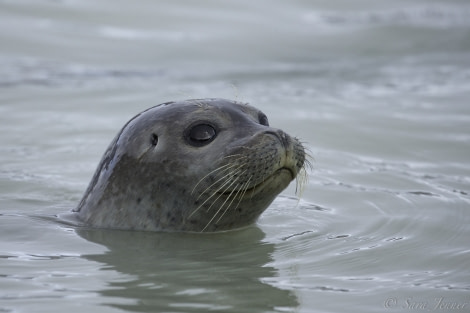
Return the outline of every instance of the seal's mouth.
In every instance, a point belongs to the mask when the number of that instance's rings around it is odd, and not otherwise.
[[[283,167],[273,172],[273,173],[265,179],[259,183],[255,185],[243,190],[239,189],[230,190],[219,193],[225,196],[229,196],[236,192],[242,192],[246,195],[250,197],[262,191],[267,187],[272,186],[277,190],[280,186],[283,190],[296,176],[293,170],[287,167]]]

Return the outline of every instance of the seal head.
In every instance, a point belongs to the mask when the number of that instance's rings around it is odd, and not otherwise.
[[[270,127],[266,115],[250,105],[221,99],[202,99],[165,103],[151,108],[137,115],[126,124],[111,143],[104,155],[87,190],[78,206],[73,211],[84,224],[96,227],[123,229],[209,232],[229,230],[246,226],[254,222],[276,197],[298,174],[305,162],[305,152],[301,143],[281,130]]]

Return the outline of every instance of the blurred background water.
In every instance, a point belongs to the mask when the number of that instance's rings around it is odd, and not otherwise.
[[[362,312],[437,311],[468,312],[470,308],[470,195],[470,2],[463,0],[384,0],[204,1],[154,1],[0,0],[0,312]],[[107,145],[125,122],[141,110],[168,100],[219,97],[248,102],[266,112],[272,125],[302,139],[316,161],[299,201],[295,196],[295,186],[290,186],[251,228],[227,233],[206,235],[129,232],[77,228],[58,222],[53,216],[71,210],[80,199]]]

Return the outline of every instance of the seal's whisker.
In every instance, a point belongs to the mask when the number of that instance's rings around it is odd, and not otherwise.
[[[255,193],[255,188],[251,188],[252,190],[251,189],[251,194],[250,199],[252,199]],[[263,181],[261,183],[265,181],[263,179]],[[249,177],[251,178],[254,176]]]
[[[312,170],[313,168],[312,162],[314,161],[313,156],[309,153],[311,152],[307,150],[305,154],[305,158],[303,162],[302,166],[299,171],[296,178],[296,188],[295,192],[300,198],[303,193],[305,187],[308,183],[308,172]]]
[[[226,171],[237,165],[238,161],[246,157],[247,156],[243,156],[239,158],[234,160],[233,163],[228,163],[215,169],[207,174],[199,180],[193,188],[191,192],[191,196],[193,194],[199,184],[212,174],[213,174],[221,170],[223,170],[222,172]],[[221,180],[219,179],[204,190],[201,194],[203,194],[214,185]],[[238,154],[228,156],[226,157],[235,156]],[[244,165],[242,164],[241,163],[240,167]]]
[[[304,153],[304,162],[303,166],[310,170],[313,168],[313,164],[315,161],[315,159],[312,152],[307,148],[304,146],[303,145]]]
[[[222,195],[227,193],[230,189],[231,186],[237,182],[240,178],[241,177],[237,177],[237,178],[232,180],[228,179],[227,180],[224,184],[222,184],[220,188],[215,191],[211,197],[216,194],[220,194],[219,195],[213,203],[214,204]],[[212,208],[212,204],[207,210],[207,212]],[[232,172],[225,176],[228,177],[229,177],[229,175],[233,174],[233,172]],[[233,193],[234,188],[230,193],[228,197]],[[221,205],[223,206],[227,200],[225,200],[225,202]],[[225,188],[222,192],[221,189],[225,187]],[[228,186],[224,186],[228,184]]]
[[[202,195],[203,195],[215,185],[217,184],[224,179],[225,179],[234,173],[235,173],[244,165],[239,165],[239,166],[227,174],[226,174],[222,176],[217,180],[201,192],[200,193],[198,197],[197,196],[196,200],[197,202]],[[231,169],[233,167],[237,165],[232,165],[232,166],[224,170],[224,172],[227,170]],[[223,184],[221,187],[222,187],[225,185]]]
[[[241,200],[244,196],[248,190],[250,185],[250,183],[253,177],[253,175],[251,175],[240,189],[244,191],[243,192],[240,196],[240,200],[239,203]]]
[[[243,146],[238,146],[238,148],[246,150],[246,151],[255,150],[260,147],[264,146],[264,144],[262,143],[257,143],[249,146],[247,146],[241,145]]]
[[[233,148],[242,149],[246,153],[250,152],[251,150],[255,150],[260,147],[262,147],[265,145],[262,143],[257,143],[249,146],[243,145],[234,146]],[[233,154],[223,158],[228,158],[233,156],[240,155],[244,158],[248,158],[250,156],[245,154],[240,153],[238,154]]]
[[[215,169],[207,174],[198,181],[191,192],[191,194],[193,194],[198,185],[205,179],[212,174],[225,168],[225,170],[229,169],[234,166],[236,165],[228,163]]]
[[[223,193],[219,193],[231,180],[227,179],[222,185],[209,196],[205,199],[205,201],[198,206],[188,217],[189,218],[194,214],[203,206],[216,195],[219,194],[219,195],[212,203],[207,210],[208,211],[209,211],[214,203],[221,197]],[[236,170],[242,166],[240,166],[234,171],[232,171],[218,180],[219,181],[228,177],[232,177],[230,176],[237,171]],[[229,186],[229,187],[234,183],[233,179],[232,182]],[[208,191],[206,189],[204,192]]]
[[[243,192],[240,196],[240,198],[239,203],[240,203],[244,196],[246,192],[249,188],[248,188],[251,181],[252,176],[250,176],[250,178],[246,181],[244,185],[244,186],[240,189],[244,191]]]
[[[231,201],[230,202],[227,207],[222,214],[218,219],[216,222],[216,223],[220,221],[223,216],[224,216],[227,211],[231,206],[236,198],[237,198],[238,194],[242,191],[241,187],[240,189],[235,189],[231,192],[224,203],[226,202],[232,197]],[[223,208],[223,204],[220,209],[219,209],[217,213]],[[237,205],[237,207],[240,202],[241,200],[241,197]],[[236,190],[236,193],[232,196],[235,190]],[[238,178],[237,181],[241,179],[239,178]]]
[[[296,182],[295,193],[298,197],[301,197],[303,193],[304,189],[308,182],[308,177],[306,169],[303,166],[298,173],[296,178]]]
[[[224,159],[231,158],[236,156],[240,156],[241,157],[233,161],[237,161],[243,158],[247,158],[247,156],[242,154],[231,154],[233,155],[229,155],[222,158]]]
[[[246,191],[246,187],[249,185],[249,181],[248,181],[243,184],[242,188],[238,189],[236,193],[233,197],[230,203],[216,222],[217,223],[219,222],[226,213],[231,206],[233,202],[241,192],[243,195]],[[242,194],[239,198],[237,205],[236,204],[235,209],[238,208],[240,203],[243,198],[243,196]],[[232,192],[230,195],[231,196]]]
[[[198,107],[203,108],[207,107],[207,105],[204,101],[204,99],[193,99],[194,102]]]
[[[234,189],[233,189],[217,211],[215,213],[213,216],[201,231],[202,232],[209,226],[219,213],[230,198],[233,193],[236,190]],[[238,178],[233,180],[225,189],[224,192],[221,193],[211,205],[208,209],[207,211],[211,210],[210,209],[217,201],[222,195],[223,193],[227,192],[232,185],[236,183],[239,179],[239,176]]]

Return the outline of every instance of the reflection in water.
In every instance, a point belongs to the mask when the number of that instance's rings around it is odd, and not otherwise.
[[[133,278],[123,281],[110,282],[108,289],[99,291],[104,296],[110,298],[130,299],[132,304],[120,304],[110,299],[109,306],[136,312],[199,312],[203,310],[209,310],[241,312],[252,312],[293,311],[299,304],[292,291],[283,290],[261,282],[266,278],[276,276],[276,269],[265,265],[272,261],[271,256],[274,250],[274,245],[263,242],[265,234],[255,226],[243,230],[216,234],[163,233],[119,231],[92,229],[80,229],[76,232],[87,240],[104,245],[110,250],[104,254],[83,256],[84,258],[106,264],[104,268],[127,274]]]

